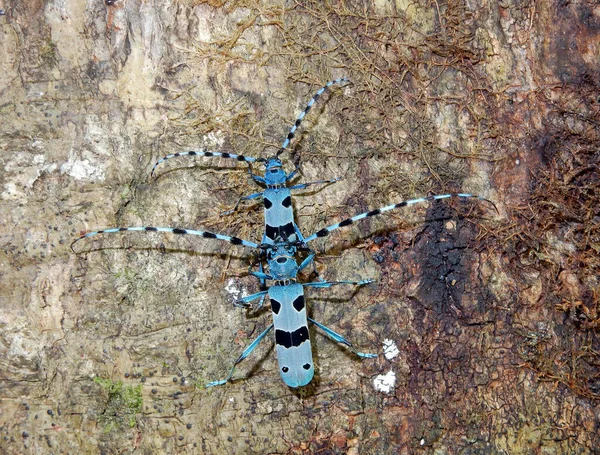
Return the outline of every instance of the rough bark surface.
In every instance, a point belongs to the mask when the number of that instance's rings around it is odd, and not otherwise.
[[[600,260],[599,126],[600,118],[600,7],[597,1],[376,1],[66,0],[5,0],[0,18],[0,148],[0,453],[412,454],[600,454]],[[412,197],[451,191],[473,192],[494,201],[500,212],[474,201],[447,201],[395,211],[317,241],[319,273],[329,279],[377,278],[377,283],[355,290],[342,287],[307,292],[312,317],[348,337],[360,351],[379,351],[379,359],[362,361],[312,330],[317,377],[306,389],[292,390],[280,382],[271,342],[266,342],[240,366],[232,383],[209,390],[203,384],[224,377],[242,349],[270,323],[268,310],[250,315],[231,305],[233,298],[259,290],[255,280],[245,275],[251,251],[201,239],[134,233],[114,235],[78,243],[78,255],[68,245],[83,232],[103,227],[145,225],[203,228],[260,241],[263,220],[260,203],[246,203],[236,214],[219,216],[241,196],[258,191],[243,165],[223,159],[180,158],[160,165],[156,180],[148,177],[153,164],[167,154],[190,150],[226,151],[263,158],[275,152],[295,118],[318,87],[343,75],[353,84],[331,89],[308,115],[285,158],[289,170],[300,161],[303,181],[341,176],[345,179],[325,188],[315,187],[295,197],[296,220],[306,234],[356,213]],[[398,347],[397,356],[384,356],[384,345]],[[379,384],[383,376],[392,384],[387,392]]]

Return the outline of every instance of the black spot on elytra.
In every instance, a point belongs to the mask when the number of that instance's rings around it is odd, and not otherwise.
[[[275,340],[277,345],[282,346],[286,348],[290,348],[292,345],[291,335],[290,332],[282,330],[276,329],[275,334]]]
[[[308,327],[304,326],[292,332],[276,329],[275,336],[276,344],[285,348],[298,347],[305,341],[309,339]]]
[[[291,333],[292,339],[292,343],[295,347],[299,346],[307,340],[309,339],[309,334],[307,326],[304,326],[300,328]]]
[[[276,228],[267,224],[266,226],[265,224],[265,231],[266,237],[274,241],[277,238],[279,230]]]
[[[297,312],[301,312],[305,307],[305,300],[303,295],[300,295],[294,300],[293,305]]]
[[[280,231],[281,235],[281,237],[285,239],[289,239],[294,233],[295,235],[295,229],[294,224],[291,222],[283,226]]]
[[[270,298],[272,312],[277,315],[280,312],[281,308],[281,303],[278,301],[272,298]]]

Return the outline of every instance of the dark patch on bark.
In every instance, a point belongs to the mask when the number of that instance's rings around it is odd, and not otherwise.
[[[428,310],[432,310],[439,320],[445,320],[449,318],[455,323],[455,313],[463,314],[462,297],[471,280],[471,266],[473,262],[473,255],[469,253],[468,247],[473,244],[475,233],[470,224],[466,223],[461,219],[455,220],[456,229],[446,229],[445,223],[450,221],[453,209],[444,203],[433,203],[427,214],[427,219],[432,219],[427,224],[424,230],[418,237],[414,247],[417,259],[421,265],[421,276],[420,285],[415,298]]]

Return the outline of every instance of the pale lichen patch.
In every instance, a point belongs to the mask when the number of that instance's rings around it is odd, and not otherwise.
[[[384,393],[388,394],[392,392],[395,386],[396,378],[394,371],[390,371],[384,375],[378,375],[373,381],[374,388],[378,391]]]
[[[385,339],[383,342],[383,351],[385,356],[387,360],[391,360],[397,356],[399,355],[399,350],[396,344],[393,340],[389,339]]]
[[[61,173],[67,174],[77,180],[105,181],[105,177],[104,172],[100,169],[96,167],[87,159],[70,159],[60,167]]]

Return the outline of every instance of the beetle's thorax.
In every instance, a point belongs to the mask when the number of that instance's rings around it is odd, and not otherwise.
[[[293,245],[285,244],[275,244],[269,251],[267,257],[270,275],[272,276],[275,281],[295,280],[298,272],[298,265],[295,258],[296,249]]]
[[[268,159],[265,164],[265,179],[266,183],[269,188],[277,188],[285,185],[287,179],[287,175],[283,167],[282,161],[277,158],[273,157]]]

